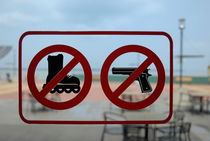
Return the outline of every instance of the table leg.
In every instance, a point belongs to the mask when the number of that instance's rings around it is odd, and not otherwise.
[[[130,95],[129,98],[130,102],[132,102],[132,95]]]
[[[203,99],[204,98],[200,97],[200,112],[203,112]]]
[[[147,124],[145,124],[145,141],[148,141],[148,137],[150,136],[148,136],[149,128],[148,129],[149,125]]]

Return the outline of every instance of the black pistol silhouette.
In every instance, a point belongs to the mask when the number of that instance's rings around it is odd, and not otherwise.
[[[148,77],[151,76],[152,76],[152,75],[148,73],[149,69],[147,69],[143,71],[144,72],[140,74],[136,79],[138,82],[139,80],[139,83],[142,93],[147,93],[152,91],[152,88],[148,80]],[[130,75],[138,68],[132,68],[126,67],[120,68],[122,67],[117,68],[119,67],[113,67],[112,70],[112,74],[117,74],[126,75]]]

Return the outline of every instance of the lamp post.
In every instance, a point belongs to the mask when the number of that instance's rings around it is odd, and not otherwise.
[[[180,82],[179,80],[180,84],[180,87],[182,87],[182,83],[183,69],[183,31],[185,27],[185,19],[179,19],[179,23],[180,35],[180,78],[179,76]]]

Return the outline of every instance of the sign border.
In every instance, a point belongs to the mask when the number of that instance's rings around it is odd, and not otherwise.
[[[20,118],[26,123],[31,124],[161,124],[166,123],[171,119],[173,112],[173,41],[171,37],[168,33],[161,31],[26,31],[28,32],[23,33],[19,39],[18,56],[18,83],[19,81],[18,88],[18,92],[19,98],[18,109]],[[170,53],[169,51],[170,59],[170,86],[169,90],[170,94],[169,101],[169,113],[166,119],[162,120],[139,121],[60,121],[48,120],[50,121],[42,120],[29,120],[24,117],[22,110],[22,43],[24,38],[30,35],[145,35],[158,36],[162,36],[166,37],[169,41],[169,45]]]

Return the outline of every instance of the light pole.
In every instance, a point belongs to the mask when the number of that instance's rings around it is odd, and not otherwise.
[[[185,27],[185,19],[179,19],[179,23],[180,35],[180,78],[179,76],[180,80],[179,83],[180,81],[180,87],[182,87],[182,83],[183,69],[183,31]]]

